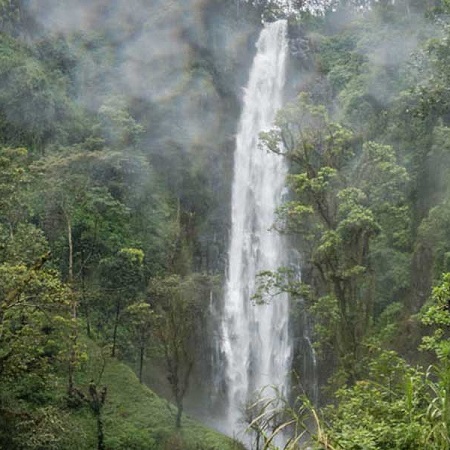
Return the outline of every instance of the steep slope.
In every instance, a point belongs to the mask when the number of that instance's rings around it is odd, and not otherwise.
[[[106,400],[102,412],[105,448],[109,450],[129,449],[142,450],[191,450],[238,450],[242,448],[238,443],[204,426],[187,416],[183,417],[181,430],[175,429],[175,408],[144,385],[140,384],[136,376],[130,368],[115,359],[105,358],[100,348],[88,341],[88,359],[78,374],[77,385],[80,391],[88,397],[89,386],[94,380],[99,390],[105,386],[107,390]],[[79,449],[88,450],[97,448],[97,436],[96,419],[87,404],[72,411],[67,417],[69,421],[66,427],[72,435],[72,442],[67,442],[67,449]]]

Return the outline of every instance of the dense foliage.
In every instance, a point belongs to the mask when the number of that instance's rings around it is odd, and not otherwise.
[[[125,3],[46,2],[0,1],[0,409],[0,449],[134,448],[138,449],[231,448],[233,443],[188,421],[181,413],[193,370],[202,371],[202,358],[193,351],[203,345],[210,294],[219,290],[216,275],[223,267],[228,206],[225,200],[232,155],[228,136],[234,131],[239,107],[236,95],[245,73],[233,71],[253,49],[238,55],[223,39],[231,30],[245,42],[260,24],[252,5],[243,5],[239,15],[235,15],[234,2],[199,4],[168,1],[163,11],[153,2],[137,2],[132,9]],[[176,410],[136,384],[114,357],[136,366],[140,382],[144,381],[148,357],[159,367],[154,371],[168,380],[170,398],[176,405]],[[140,396],[147,398],[147,413],[134,414],[132,398]],[[136,391],[128,400],[113,392],[123,383]],[[198,36],[188,31],[194,20]],[[186,423],[192,431],[179,430]],[[203,122],[213,117],[207,128]]]
[[[450,3],[445,0],[402,0],[292,1],[288,9],[279,1],[182,1],[118,3],[73,1],[62,7],[59,1],[0,1],[0,449],[134,448],[139,449],[221,449],[234,444],[198,427],[182,415],[193,375],[206,378],[212,344],[211,299],[220,297],[220,278],[225,268],[233,142],[240,106],[240,88],[245,81],[260,20],[289,19],[291,55],[286,106],[278,115],[276,128],[261,135],[261,146],[289,160],[289,200],[280,208],[275,229],[287,235],[304,263],[301,283],[288,269],[262,274],[261,297],[273,288],[289,291],[292,299],[292,324],[306,313],[312,318],[322,391],[320,404],[314,405],[304,396],[286,406],[287,423],[277,415],[249,421],[261,447],[272,447],[271,431],[292,430],[288,448],[297,448],[309,434],[309,445],[322,449],[450,449],[450,346],[449,342],[450,256]],[[114,357],[136,366],[139,382],[157,379],[176,406],[163,415],[164,403],[138,383]],[[301,391],[301,372],[293,387]],[[148,413],[137,406],[141,399]]]
[[[265,438],[264,448],[270,448],[273,436],[289,425],[294,436],[285,448],[297,448],[300,436],[310,434],[310,445],[322,449],[448,449],[450,445],[448,404],[449,356],[448,334],[449,304],[448,273],[448,141],[449,113],[448,96],[449,2],[379,2],[357,5],[343,1],[318,17],[303,13],[290,19],[293,31],[299,26],[309,39],[312,77],[303,76],[297,86],[298,97],[279,112],[275,130],[262,134],[263,147],[290,160],[291,197],[279,210],[277,228],[292,237],[305,263],[302,282],[285,268],[276,273],[263,273],[258,297],[284,290],[299,300],[297,315],[305,308],[313,319],[322,382],[328,386],[319,405],[313,405],[304,395],[300,396],[295,407],[287,406],[287,421],[271,423],[264,414],[253,425]]]

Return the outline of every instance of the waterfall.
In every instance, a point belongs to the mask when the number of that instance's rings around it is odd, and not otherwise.
[[[225,358],[225,371],[227,403],[226,419],[222,425],[227,433],[245,439],[241,433],[245,427],[242,423],[243,409],[254,393],[265,386],[276,386],[282,394],[287,394],[292,353],[288,327],[289,305],[287,295],[283,294],[276,297],[268,304],[256,305],[250,300],[255,291],[257,274],[264,270],[274,270],[287,264],[284,238],[271,228],[275,220],[277,207],[281,202],[288,168],[283,158],[258,147],[258,138],[261,131],[270,129],[273,124],[276,112],[282,105],[282,101],[287,53],[286,20],[265,25],[257,43],[257,52],[251,70],[248,85],[245,91],[244,104],[237,137],[234,164],[234,178],[232,190],[232,222],[228,268],[221,334],[222,351]]]

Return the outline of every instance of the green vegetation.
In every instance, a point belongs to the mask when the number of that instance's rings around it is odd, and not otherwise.
[[[261,135],[263,145],[290,161],[291,198],[279,210],[277,229],[293,237],[306,265],[302,283],[287,269],[262,274],[258,299],[281,290],[287,291],[314,320],[314,334],[323,386],[321,405],[314,405],[301,394],[295,406],[286,405],[286,419],[273,423],[273,418],[264,413],[252,425],[265,439],[262,449],[271,448],[272,437],[289,424],[293,437],[285,448],[296,449],[301,435],[309,436],[311,447],[319,449],[450,449],[448,388],[450,372],[449,351],[448,198],[448,129],[449,123],[448,86],[448,1],[358,2],[369,9],[356,9],[356,2],[337,2],[319,18],[300,13],[300,26],[310,41],[315,77],[304,82],[299,96],[279,112],[275,130]],[[295,27],[299,17],[290,17],[291,27]]]
[[[131,14],[128,21],[120,14],[109,21],[92,9],[91,21],[76,22],[82,5],[74,2],[61,12],[67,20],[51,22],[58,13],[59,3],[44,5],[15,0],[0,3],[0,449],[211,449],[240,448],[236,444],[183,415],[185,397],[194,370],[201,372],[201,356],[193,353],[203,339],[211,292],[216,292],[225,240],[226,190],[220,190],[230,169],[229,137],[236,122],[238,79],[224,80],[225,70],[231,77],[239,61],[232,51],[215,58],[227,30],[246,22],[253,8],[245,5],[242,16],[231,15],[232,1],[201,17],[206,27],[218,17],[223,22],[221,29],[208,29],[218,48],[203,49],[193,37],[161,29],[159,20],[173,20],[173,28],[189,9],[181,3],[167,1],[167,10],[146,14]],[[166,365],[157,374],[170,380],[172,406],[137,381],[129,366],[138,361],[139,381],[144,381],[145,360],[157,360],[162,354]],[[179,67],[176,59],[153,65],[162,69],[160,74],[146,66],[148,46],[158,31],[183,55],[192,50]],[[192,112],[181,110],[176,104],[189,104],[193,111],[203,111],[196,129]],[[204,128],[202,120],[216,114],[224,119]],[[216,154],[225,170],[210,171]],[[245,37],[256,28],[250,21],[240,32]],[[136,75],[148,84],[138,92]],[[132,61],[137,65],[132,73],[125,73]],[[136,41],[137,30],[142,30],[142,44]],[[155,98],[164,90],[166,98]],[[162,55],[156,44],[152,51]]]
[[[88,360],[84,362],[76,383],[88,397],[89,386],[93,379],[98,386],[107,386],[106,402],[102,412],[104,424],[105,448],[110,449],[185,449],[235,449],[239,448],[229,439],[202,426],[188,417],[184,418],[183,428],[179,430],[175,427],[174,423],[177,412],[175,407],[159,397],[146,387],[140,384],[136,376],[130,368],[114,359],[92,343],[88,343]],[[85,437],[75,448],[96,448],[96,430],[94,417],[87,406],[83,406],[76,410],[72,419],[74,427],[79,430],[84,430]]]
[[[195,379],[206,379],[212,348],[211,299],[219,297],[226,256],[233,143],[239,112],[239,88],[244,84],[261,15],[267,20],[288,16],[291,54],[286,107],[278,113],[276,128],[261,135],[261,145],[289,161],[289,200],[280,207],[275,229],[288,235],[304,264],[301,283],[287,268],[262,274],[257,299],[282,289],[292,297],[293,335],[305,312],[311,320],[320,373],[321,401],[315,406],[302,394],[294,404],[286,403],[285,417],[272,413],[270,401],[247,421],[258,434],[260,448],[273,448],[272,434],[290,429],[289,449],[297,449],[308,435],[308,445],[318,449],[411,449],[450,450],[450,48],[449,0],[399,0],[295,1],[289,14],[275,1],[167,1],[164,8],[145,3],[150,10],[143,14],[75,1],[63,12],[57,2],[0,1],[0,448],[7,450],[92,449],[221,450],[240,446],[184,416],[187,394]],[[168,380],[163,390],[173,405],[155,395],[142,382],[149,379]],[[295,392],[302,391],[302,372],[293,382]],[[313,15],[306,5],[319,7],[321,14]],[[128,367],[136,365],[138,377]]]
[[[45,406],[33,406],[37,398],[25,398],[18,404],[14,405],[14,416],[9,417],[10,422],[2,421],[2,448],[51,449],[97,449],[96,417],[90,394],[93,387],[98,388],[99,392],[105,387],[106,400],[102,409],[104,448],[113,450],[126,448],[147,450],[168,449],[203,449],[207,450],[240,449],[239,445],[229,439],[202,426],[192,419],[185,417],[183,429],[179,430],[174,425],[174,419],[177,413],[174,406],[159,397],[148,388],[140,384],[132,370],[124,364],[109,356],[109,352],[90,341],[83,341],[84,349],[76,379],[78,404],[69,408],[65,400],[64,380],[58,376],[53,377],[46,392],[40,391],[32,394],[41,397],[39,402],[45,402]],[[31,380],[21,385],[20,390],[26,385],[31,389],[42,389],[42,385],[31,384]],[[13,419],[20,420],[17,430]],[[25,415],[25,420],[19,414]]]

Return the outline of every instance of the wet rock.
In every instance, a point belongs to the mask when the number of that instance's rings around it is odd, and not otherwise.
[[[289,50],[291,57],[300,62],[302,66],[307,67],[310,62],[309,40],[299,24],[295,24],[293,25],[289,25],[288,32],[289,44]]]

